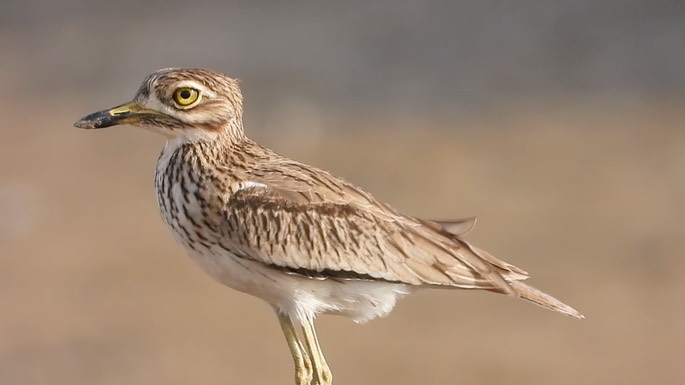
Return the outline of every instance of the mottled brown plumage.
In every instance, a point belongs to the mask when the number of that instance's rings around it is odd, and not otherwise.
[[[80,128],[98,128],[121,124],[137,125],[165,135],[169,139],[159,158],[155,179],[158,204],[164,220],[176,238],[203,269],[221,283],[264,299],[276,310],[296,365],[297,384],[329,384],[331,376],[319,347],[313,325],[314,318],[321,313],[343,314],[359,322],[388,314],[399,297],[423,287],[481,289],[508,294],[575,317],[582,317],[576,310],[524,283],[527,273],[466,242],[461,236],[473,227],[474,220],[443,222],[421,219],[403,214],[355,186],[322,170],[285,158],[245,137],[242,124],[242,97],[236,81],[213,71],[190,69],[166,69],[155,72],[144,81],[132,102],[87,116],[75,124]],[[293,323],[301,325],[303,340],[297,335]]]

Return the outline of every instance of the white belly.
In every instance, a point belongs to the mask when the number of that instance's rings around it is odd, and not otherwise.
[[[236,290],[261,298],[282,312],[299,321],[315,318],[319,314],[334,314],[343,315],[352,319],[356,322],[365,322],[374,318],[387,315],[394,307],[398,299],[411,292],[411,287],[406,285],[379,281],[310,278],[273,269],[254,261],[243,259],[226,253],[222,248],[208,253],[188,250],[191,257],[200,267],[217,281]]]

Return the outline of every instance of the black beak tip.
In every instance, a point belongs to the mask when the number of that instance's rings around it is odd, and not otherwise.
[[[85,129],[94,129],[95,127],[95,125],[91,122],[84,119],[81,119],[74,123],[74,125],[75,127]]]
[[[109,115],[103,111],[97,112],[86,116],[80,119],[76,122],[74,124],[75,127],[85,129],[94,129],[101,128],[106,126],[105,124],[109,117]]]

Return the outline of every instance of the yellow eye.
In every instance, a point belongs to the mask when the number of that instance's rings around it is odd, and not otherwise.
[[[199,91],[196,89],[188,87],[182,87],[175,90],[173,94],[173,99],[176,104],[180,107],[186,107],[191,105],[196,102],[199,96]]]

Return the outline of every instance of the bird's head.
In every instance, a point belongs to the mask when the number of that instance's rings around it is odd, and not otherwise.
[[[179,137],[191,140],[212,139],[224,133],[237,138],[243,137],[242,120],[242,96],[237,81],[222,74],[204,69],[162,69],[148,76],[143,82],[132,101],[115,107],[90,114],[76,122],[75,127],[93,129],[125,124],[137,126],[159,133],[171,138]]]

